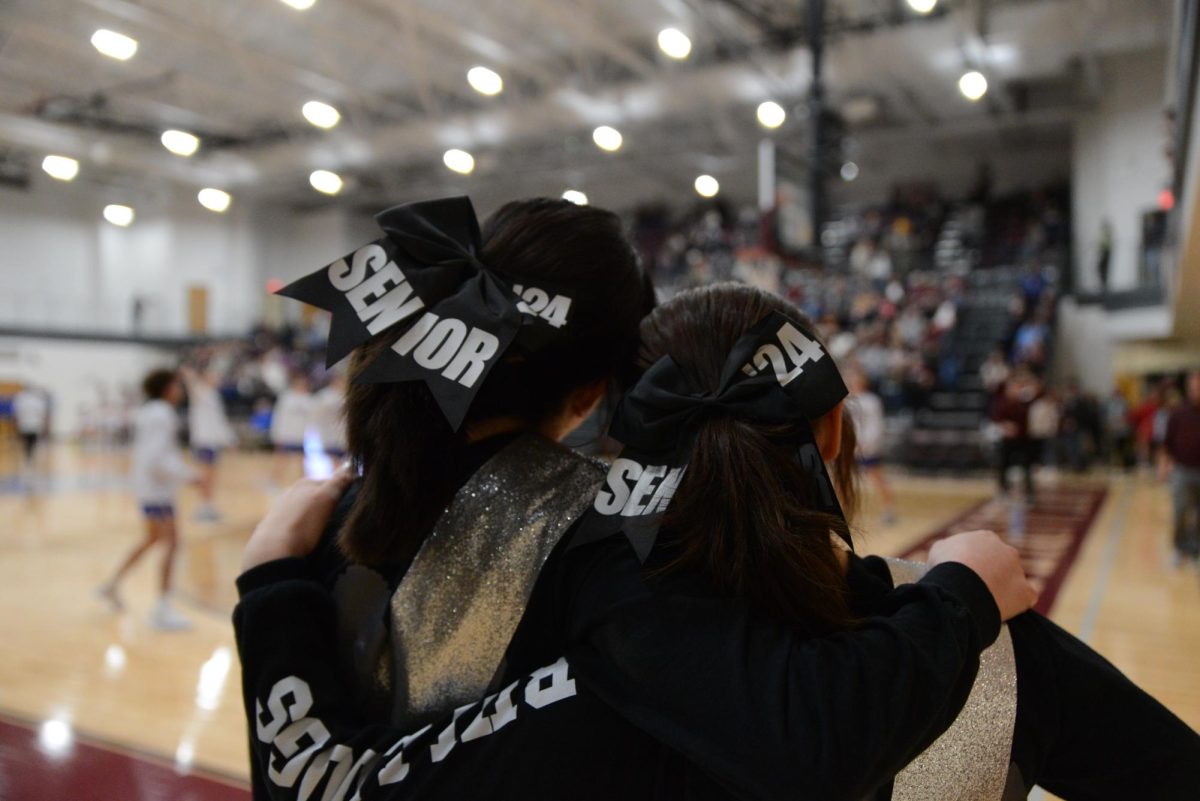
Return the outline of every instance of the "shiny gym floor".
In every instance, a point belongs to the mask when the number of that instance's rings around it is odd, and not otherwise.
[[[114,615],[93,593],[142,533],[139,512],[124,487],[125,456],[121,453],[89,453],[65,444],[43,452],[35,470],[22,476],[14,452],[0,454],[0,757],[0,799],[67,798],[45,775],[64,775],[68,766],[96,783],[97,798],[241,798],[248,771],[237,662],[230,622],[240,553],[247,536],[271,499],[269,455],[230,453],[220,465],[217,500],[226,519],[217,523],[193,522],[194,491],[184,491],[179,518],[184,545],[177,580],[178,607],[194,621],[192,631],[165,634],[146,625],[157,576],[157,553],[136,569],[125,586],[126,612]],[[1049,614],[1092,645],[1191,725],[1200,729],[1200,575],[1194,567],[1173,568],[1169,554],[1170,504],[1166,488],[1147,475],[1095,472],[1085,477],[1039,476],[1040,498],[1083,499],[1074,520],[1082,539],[1070,539],[1068,528],[1022,547],[1032,570],[1046,576],[1069,564]],[[1005,524],[1007,508],[994,499],[991,477],[943,478],[891,475],[898,498],[899,522],[885,527],[870,497],[859,519],[859,551],[892,555],[910,553],[932,532]],[[143,765],[136,775],[116,769],[123,762]],[[1059,526],[1056,509],[1037,525]]]

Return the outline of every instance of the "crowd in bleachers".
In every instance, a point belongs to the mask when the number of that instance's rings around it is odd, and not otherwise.
[[[809,252],[792,251],[780,244],[774,215],[760,216],[754,210],[737,213],[722,205],[704,206],[675,219],[662,209],[637,212],[633,219],[633,236],[663,296],[687,287],[722,280],[741,280],[787,297],[816,321],[834,356],[848,368],[860,371],[889,414],[928,408],[933,393],[962,385],[968,373],[994,391],[1019,364],[1041,372],[1048,361],[1055,299],[1054,270],[1045,267],[1063,241],[1053,204],[1021,217],[1016,211],[1031,204],[947,204],[931,191],[919,188],[896,193],[887,205],[841,214],[819,233],[827,269],[817,270]],[[300,382],[314,392],[332,380],[322,361],[327,317],[315,314],[302,326],[273,331],[261,327],[242,339],[199,346],[186,353],[184,361],[214,377],[242,443],[265,443],[268,439],[271,411],[277,399]],[[997,240],[1025,263],[1008,299],[1008,323],[997,335],[995,355],[982,365],[954,345],[962,304],[972,288],[967,276],[984,264],[983,252]],[[121,409],[132,406],[116,397],[89,411],[87,428],[111,438],[121,427]],[[1004,234],[993,233],[987,222],[993,217],[1003,221]],[[1013,239],[1015,230],[1027,231],[1027,240]]]

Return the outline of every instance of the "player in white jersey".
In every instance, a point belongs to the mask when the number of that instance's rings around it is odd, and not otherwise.
[[[217,376],[211,373],[202,375],[190,367],[185,367],[180,370],[186,386],[189,404],[188,413],[189,438],[194,458],[200,464],[198,486],[202,501],[196,513],[196,519],[206,521],[217,521],[221,517],[214,505],[216,470],[221,451],[236,443],[236,438],[226,416],[222,399],[217,388]]]
[[[860,370],[849,371],[850,402],[846,405],[854,420],[857,443],[857,456],[859,464],[879,494],[882,507],[882,520],[885,525],[896,523],[895,496],[881,468],[881,454],[885,423],[883,405],[879,397],[870,391],[866,374]]]
[[[26,468],[32,467],[39,440],[45,434],[49,411],[49,400],[45,393],[27,383],[14,398],[13,403],[16,426],[22,442]]]
[[[314,395],[313,404],[313,421],[319,436],[325,454],[336,461],[346,455],[347,447],[344,413],[344,406],[346,383],[345,378],[340,372],[331,373],[329,384]]]
[[[185,462],[178,441],[179,422],[176,409],[183,400],[183,388],[174,370],[158,369],[148,374],[142,384],[147,401],[134,413],[131,478],[134,492],[146,522],[145,537],[128,555],[111,578],[99,588],[98,594],[119,612],[124,607],[118,591],[120,582],[140,559],[156,544],[161,543],[165,551],[160,574],[160,596],[150,618],[151,625],[161,630],[182,630],[190,627],[189,621],[172,608],[169,601],[178,543],[175,507],[178,490],[195,476]]]
[[[272,412],[270,438],[276,452],[273,476],[275,483],[280,486],[295,479],[300,472],[303,459],[305,434],[312,421],[313,397],[310,393],[308,381],[304,374],[297,372],[292,376],[289,388],[279,395]]]

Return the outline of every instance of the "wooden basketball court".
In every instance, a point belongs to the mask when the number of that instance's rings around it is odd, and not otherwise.
[[[237,661],[229,618],[236,598],[233,585],[244,540],[269,502],[270,456],[231,453],[222,464],[217,499],[226,519],[219,523],[192,522],[194,495],[185,491],[179,517],[185,546],[180,565],[179,606],[195,623],[190,632],[162,634],[145,623],[154,596],[155,558],[138,568],[127,583],[125,613],[112,614],[93,593],[140,534],[141,518],[124,485],[125,456],[120,453],[86,453],[71,445],[46,452],[36,474],[22,478],[11,453],[0,469],[0,643],[0,721],[37,737],[47,764],[96,751],[126,753],[166,773],[205,779],[221,791],[214,798],[243,783],[248,773]],[[1166,488],[1145,476],[1093,474],[1081,479],[1039,478],[1047,493],[1059,489],[1105,490],[1049,615],[1095,647],[1190,724],[1200,729],[1200,576],[1195,569],[1169,566],[1170,504]],[[993,482],[980,478],[892,477],[899,496],[899,523],[883,528],[869,502],[861,517],[860,550],[900,555],[934,531],[1002,511],[988,508]],[[37,762],[23,762],[20,770],[39,770]]]

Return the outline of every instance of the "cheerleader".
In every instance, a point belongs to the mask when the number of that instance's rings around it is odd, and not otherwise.
[[[621,437],[627,443],[592,507],[548,558],[511,640],[495,647],[492,629],[447,626],[463,606],[497,593],[485,575],[474,593],[451,572],[420,589],[431,629],[410,628],[408,674],[396,673],[412,692],[429,669],[442,691],[470,682],[476,665],[501,665],[489,697],[405,718],[414,727],[345,729],[353,697],[335,689],[337,672],[322,666],[336,615],[320,583],[304,577],[305,563],[269,560],[310,550],[350,475],[297,489],[290,504],[274,508],[250,542],[236,621],[261,757],[264,798],[311,792],[328,774],[332,758],[363,765],[360,774],[334,773],[331,797],[431,797],[438,765],[457,749],[459,769],[495,797],[516,797],[528,769],[527,797],[604,797],[615,789],[589,774],[558,772],[555,757],[596,749],[598,771],[624,764],[622,793],[635,797],[990,798],[1021,797],[1036,783],[1068,799],[1194,798],[1200,790],[1200,738],[1087,647],[1027,609],[1035,595],[1019,571],[1016,552],[986,534],[959,535],[935,546],[929,572],[915,584],[900,566],[848,552],[849,527],[822,464],[829,460],[850,508],[853,430],[842,421],[844,385],[796,309],[747,288],[716,287],[685,294],[655,312],[643,327],[645,376],[622,406]],[[486,572],[449,529],[439,527],[407,569],[411,577],[427,555],[445,570],[461,557]],[[530,742],[553,743],[536,765],[497,761],[486,770],[463,760],[520,756],[512,741],[533,728]],[[978,651],[993,641],[1010,649],[986,660],[975,682]],[[403,582],[383,601],[392,614],[408,605]],[[309,630],[300,651],[281,652],[301,630]],[[453,659],[440,659],[440,636],[451,636]],[[320,733],[310,750],[298,751],[295,738]],[[974,707],[966,699],[973,684],[988,700]],[[566,783],[551,794],[542,783],[548,776]],[[515,577],[511,552],[503,568],[510,581]],[[597,715],[595,722],[570,717],[578,711]],[[971,724],[955,729],[961,709]],[[645,734],[660,744],[647,751]]]
[[[328,779],[331,797],[463,796],[463,788],[494,797],[646,797],[653,775],[712,788],[683,755],[724,748],[711,765],[759,786],[757,796],[802,782],[854,791],[879,785],[948,726],[965,699],[983,647],[998,635],[999,619],[1027,608],[1033,598],[1013,551],[985,533],[957,538],[934,554],[946,561],[921,582],[885,594],[886,616],[827,642],[797,636],[791,624],[772,626],[719,599],[696,608],[676,593],[647,593],[640,561],[611,536],[578,545],[570,534],[604,484],[604,469],[554,444],[590,415],[607,386],[632,376],[638,322],[654,298],[614,214],[552,200],[509,204],[484,228],[481,245],[449,236],[470,232],[474,222],[444,201],[391,210],[379,220],[412,259],[438,254],[445,303],[435,291],[421,297],[429,327],[401,326],[373,334],[334,317],[354,347],[347,410],[349,444],[362,475],[323,538],[320,533],[351,473],[325,483],[304,482],[275,503],[247,547],[235,621],[251,720],[256,798],[298,798]],[[457,321],[445,331],[501,330],[511,316],[489,270],[520,283],[524,321],[507,347],[496,333],[476,335],[496,359],[474,395],[466,393],[454,352],[420,344],[444,318]],[[341,314],[372,308],[357,289],[371,263],[378,275],[395,275],[386,249],[373,244],[301,281],[292,295]],[[637,646],[638,671],[660,657],[669,682],[648,682],[655,727],[637,726],[605,696],[614,689],[575,672],[577,661],[611,681],[623,674],[611,646],[627,638]],[[681,678],[676,660],[698,655],[689,643],[703,641],[716,669],[691,670]],[[351,774],[329,774],[335,750],[340,763],[388,755]],[[858,722],[854,733],[823,736],[843,716]],[[325,732],[309,749],[294,747],[300,731]],[[391,293],[400,305],[409,297],[402,272]],[[356,293],[359,305],[343,304],[335,291]],[[505,691],[472,706],[492,686]],[[847,687],[834,702],[825,687]],[[422,373],[418,355],[440,372]],[[560,592],[580,595],[560,608]],[[470,298],[487,298],[487,308],[472,307]],[[775,725],[781,715],[804,725]]]
[[[160,573],[159,597],[150,617],[150,625],[161,630],[184,630],[190,628],[190,622],[173,608],[170,601],[178,544],[178,532],[176,524],[176,502],[179,489],[195,476],[184,460],[178,443],[179,423],[176,409],[184,399],[184,391],[176,372],[160,368],[148,374],[142,384],[146,402],[134,413],[131,476],[134,492],[146,523],[145,536],[120,565],[114,575],[99,588],[98,593],[116,612],[125,608],[119,592],[121,581],[145,554],[157,544],[161,544],[164,552]]]
[[[180,371],[185,383],[188,399],[188,415],[189,439],[194,459],[199,465],[198,486],[202,502],[194,515],[198,521],[217,522],[222,517],[214,505],[217,463],[222,450],[236,443],[236,438],[227,418],[218,387],[218,377],[215,373],[201,374],[186,365]]]
[[[298,465],[302,462],[305,435],[312,419],[313,401],[307,377],[297,370],[290,378],[289,387],[278,396],[272,412],[270,428],[270,438],[275,450],[273,477],[275,484],[279,486],[295,477],[299,472]]]

